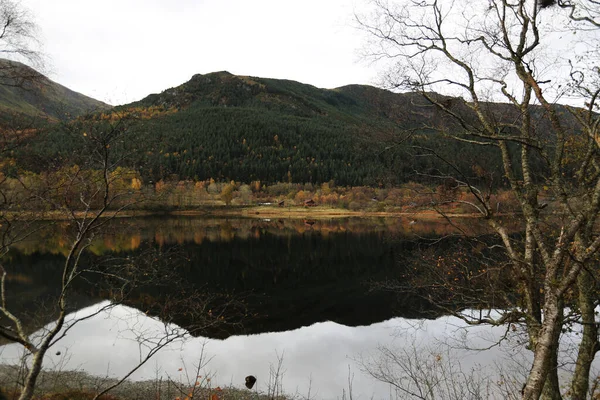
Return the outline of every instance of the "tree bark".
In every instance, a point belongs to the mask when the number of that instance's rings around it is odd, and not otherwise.
[[[44,339],[37,350],[34,354],[32,365],[26,378],[24,388],[19,397],[19,400],[30,400],[33,398],[36,382],[37,384],[37,379],[42,369],[42,366],[45,355],[53,340],[63,327],[66,313],[63,306],[56,324]]]
[[[560,320],[561,312],[559,309],[559,303],[555,293],[546,293],[544,312],[544,317],[537,344],[534,350],[534,359],[523,393],[523,400],[536,400],[540,398],[548,375],[552,368],[552,363],[553,355],[556,351],[556,347],[554,343],[555,339],[560,333]]]
[[[595,321],[593,277],[587,271],[583,270],[578,277],[577,281],[578,293],[578,302],[581,313],[583,327],[582,338],[579,347],[575,370],[572,380],[571,387],[571,393],[572,399],[577,400],[586,398],[589,385],[590,369],[596,353],[600,348],[598,341],[598,326]]]
[[[23,389],[19,397],[19,400],[28,400],[32,399],[39,374],[41,371],[43,361],[46,351],[40,348],[34,355],[33,362],[28,374],[25,380],[25,384]]]
[[[555,329],[551,347],[550,368],[547,374],[546,381],[542,392],[541,399],[548,400],[562,400],[561,391],[558,376],[558,358],[559,342],[561,331],[560,327],[563,326],[564,311],[564,305],[562,301],[559,301],[559,305],[558,309],[560,314],[557,323],[558,329]]]

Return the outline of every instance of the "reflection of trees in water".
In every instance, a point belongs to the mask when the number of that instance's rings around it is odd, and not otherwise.
[[[411,292],[420,297],[426,298],[442,312],[457,312],[466,308],[485,309],[498,309],[510,306],[515,297],[518,278],[505,266],[508,261],[505,253],[499,248],[497,237],[490,236],[462,237],[444,240],[442,244],[434,241],[435,245],[424,245],[420,250],[410,255],[408,259],[409,266],[396,281],[386,281],[385,288],[390,289],[398,289]]]
[[[348,325],[365,325],[396,316],[415,317],[431,317],[440,313],[408,283],[425,286],[424,280],[435,277],[427,272],[436,254],[446,252],[455,259],[457,248],[466,253],[477,250],[464,245],[452,236],[432,247],[429,241],[394,230],[406,221],[381,220],[376,223],[366,220],[318,221],[301,235],[295,228],[304,221],[214,220],[154,220],[133,226],[127,221],[115,225],[111,235],[95,242],[88,257],[96,261],[108,257],[133,258],[150,249],[179,254],[171,269],[176,283],[165,281],[158,285],[146,287],[131,298],[130,305],[153,313],[153,305],[175,298],[187,290],[204,288],[208,291],[244,298],[250,317],[245,323],[245,332],[259,332],[291,329],[325,320],[331,320]],[[25,297],[23,307],[33,307],[40,295],[52,297],[52,290],[48,285],[61,263],[61,252],[38,250],[26,246],[23,251],[14,251],[9,273],[30,276],[31,282],[23,282],[13,291]],[[109,294],[100,291],[94,281],[78,286],[79,294],[104,298]],[[373,282],[400,282],[408,286],[400,291],[373,290]],[[175,321],[183,326],[191,325],[184,313],[172,312],[179,315]],[[447,289],[431,285],[430,289],[446,293]],[[420,272],[409,280],[407,276],[416,269]],[[219,332],[212,335],[224,336],[233,332]],[[477,259],[465,254],[465,260]],[[40,293],[32,295],[38,289]]]
[[[189,243],[202,244],[204,240],[228,242],[236,239],[257,239],[266,234],[285,237],[310,233],[318,233],[324,237],[330,234],[348,232],[356,234],[377,232],[399,238],[439,236],[451,235],[457,233],[457,227],[476,234],[488,233],[488,227],[478,219],[468,218],[459,221],[452,225],[440,218],[412,216],[397,218],[350,218],[327,220],[311,220],[309,225],[302,219],[288,219],[212,218],[179,217],[125,218],[112,221],[109,229],[94,241],[90,247],[90,251],[98,255],[108,252],[127,252],[135,250],[144,242],[150,241],[160,246]],[[35,232],[30,239],[18,244],[19,250],[24,253],[40,252],[58,254],[66,254],[69,235],[68,226],[58,222],[45,222],[45,227]]]

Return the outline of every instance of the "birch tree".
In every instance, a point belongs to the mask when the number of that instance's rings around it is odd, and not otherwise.
[[[80,145],[81,153],[72,155],[78,164],[60,165],[36,175],[17,170],[10,155],[32,141],[43,137],[45,127],[40,122],[22,117],[4,118],[0,130],[0,339],[23,346],[25,356],[29,362],[19,399],[32,399],[47,352],[77,324],[123,301],[131,290],[149,282],[159,274],[164,280],[171,265],[169,258],[154,254],[127,260],[112,259],[103,263],[84,262],[86,251],[95,237],[100,236],[112,218],[131,204],[128,187],[121,184],[136,177],[121,167],[124,153],[115,155],[122,145],[131,119],[115,114],[109,120],[103,114],[94,114],[70,122],[62,126]],[[15,311],[15,296],[9,292],[8,273],[1,263],[15,244],[26,239],[43,225],[52,225],[48,217],[58,218],[70,227],[72,233],[60,275],[57,279],[59,294],[54,304],[46,304],[46,312],[56,316],[56,320],[44,328],[36,335],[29,331],[21,315]],[[43,76],[34,69],[24,67],[20,61],[38,69],[43,66],[43,58],[39,48],[37,27],[28,11],[17,2],[9,0],[0,0],[0,56],[7,58],[0,61],[0,86],[17,86],[28,90],[43,81]],[[112,293],[112,303],[85,317],[69,318],[70,304],[77,282],[95,276],[96,281]],[[146,338],[144,345],[147,351],[140,355],[140,361],[118,384],[122,382],[161,349],[186,335],[185,330],[165,324],[164,334],[159,337]],[[208,314],[203,307],[208,305],[207,296],[179,299],[200,313]],[[96,397],[114,388],[113,384],[99,391]],[[204,319],[198,318],[199,326],[210,323]],[[139,273],[142,266],[145,273]]]
[[[600,238],[594,232],[600,210],[599,96],[597,52],[599,42],[598,21],[600,3],[592,0],[570,1],[494,0],[482,2],[424,0],[420,1],[401,0],[396,2],[374,0],[371,14],[356,19],[369,34],[368,54],[386,67],[385,83],[393,89],[420,92],[425,100],[423,107],[433,107],[444,117],[423,126],[468,145],[492,147],[502,156],[504,181],[518,201],[519,211],[514,215],[522,224],[523,238],[513,236],[486,189],[477,186],[467,173],[456,171],[455,183],[470,192],[472,201],[464,201],[489,224],[501,243],[509,262],[506,266],[516,278],[518,301],[498,318],[461,315],[469,324],[520,322],[525,324],[534,358],[523,391],[523,399],[561,399],[562,395],[558,379],[558,351],[561,332],[572,322],[584,326],[573,375],[566,395],[576,399],[586,398],[590,389],[590,366],[598,350],[598,320],[593,311],[598,305],[598,253]]]
[[[42,75],[36,71],[44,70],[45,62],[41,47],[39,29],[31,13],[18,2],[11,0],[0,0],[0,58],[6,58],[0,64],[0,86],[12,86],[27,87],[34,83],[41,82]],[[32,68],[24,68],[18,63],[24,63]]]

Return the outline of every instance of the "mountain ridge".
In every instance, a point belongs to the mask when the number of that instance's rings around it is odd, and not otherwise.
[[[94,111],[111,109],[112,106],[72,90],[50,79],[29,66],[12,60],[0,59],[0,113],[5,117],[9,115],[32,117],[42,117],[54,120],[60,120],[85,114]]]
[[[157,182],[161,180],[207,180],[274,183],[281,182],[312,183],[334,182],[346,186],[387,186],[400,184],[412,180],[438,182],[433,176],[443,176],[448,165],[441,167],[430,154],[436,154],[455,163],[455,167],[477,178],[475,170],[496,174],[503,169],[500,155],[489,146],[460,143],[445,135],[435,135],[440,127],[450,132],[461,127],[420,93],[397,93],[367,85],[347,85],[332,89],[322,89],[295,81],[237,75],[222,71],[206,74],[195,74],[186,82],[132,103],[115,107],[109,113],[132,116],[134,121],[120,147],[128,166],[138,171],[145,182]],[[59,127],[42,142],[28,148],[31,160],[65,160],[75,162],[82,143],[72,140]],[[432,94],[466,117],[467,122],[476,126],[478,122],[465,99]],[[514,123],[518,118],[513,107],[504,103],[483,103],[484,110]],[[401,145],[409,141],[412,146],[432,150],[428,157],[415,157],[410,148]],[[39,171],[49,167],[41,162],[32,162],[26,167]],[[536,129],[543,131],[548,120],[540,117]]]

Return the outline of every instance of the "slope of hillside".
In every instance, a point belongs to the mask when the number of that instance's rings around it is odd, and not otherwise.
[[[233,75],[225,71],[202,75],[195,75],[186,83],[149,96],[137,102],[115,108],[114,113],[133,117],[125,138],[114,151],[121,152],[128,166],[140,172],[144,181],[177,180],[260,181],[266,183],[283,182],[320,183],[333,180],[340,185],[392,185],[413,180],[440,183],[436,177],[455,167],[471,175],[473,170],[495,172],[501,170],[501,159],[492,146],[483,147],[460,142],[433,132],[432,126],[443,127],[450,132],[460,128],[419,93],[396,93],[364,85],[350,85],[334,89],[323,89],[293,81]],[[77,155],[87,139],[81,135],[75,138],[57,129],[40,142],[31,145],[23,156],[24,167],[36,171],[49,167],[42,160],[61,160],[78,163]],[[519,117],[509,105],[489,103],[485,106],[500,118],[516,121]],[[442,98],[468,119],[474,116],[463,99]],[[429,150],[430,156],[414,157],[415,147]],[[447,160],[451,160],[454,166],[442,163],[432,152]]]
[[[319,183],[332,180],[342,185],[379,185],[394,184],[415,178],[414,170],[428,172],[431,168],[431,160],[413,158],[399,151],[394,144],[410,135],[421,135],[420,143],[442,149],[446,152],[455,150],[456,143],[442,138],[432,140],[430,131],[422,129],[423,122],[441,119],[438,111],[417,93],[400,94],[364,85],[351,85],[331,90],[323,89],[293,81],[232,75],[226,71],[202,75],[196,75],[184,84],[147,97],[123,108],[160,109],[165,112],[143,122],[143,126],[133,135],[135,143],[143,143],[144,151],[138,158],[138,166],[143,166],[143,175],[151,181],[173,176],[182,179],[206,179],[273,182],[284,181]],[[480,158],[487,163],[494,162],[498,159],[488,155],[475,155],[474,161]]]
[[[24,64],[0,58],[0,116],[5,118],[9,115],[17,114],[32,117],[49,117],[53,119],[63,119],[67,116],[76,116],[97,110],[105,110],[111,107],[107,104],[73,91],[51,80]]]

